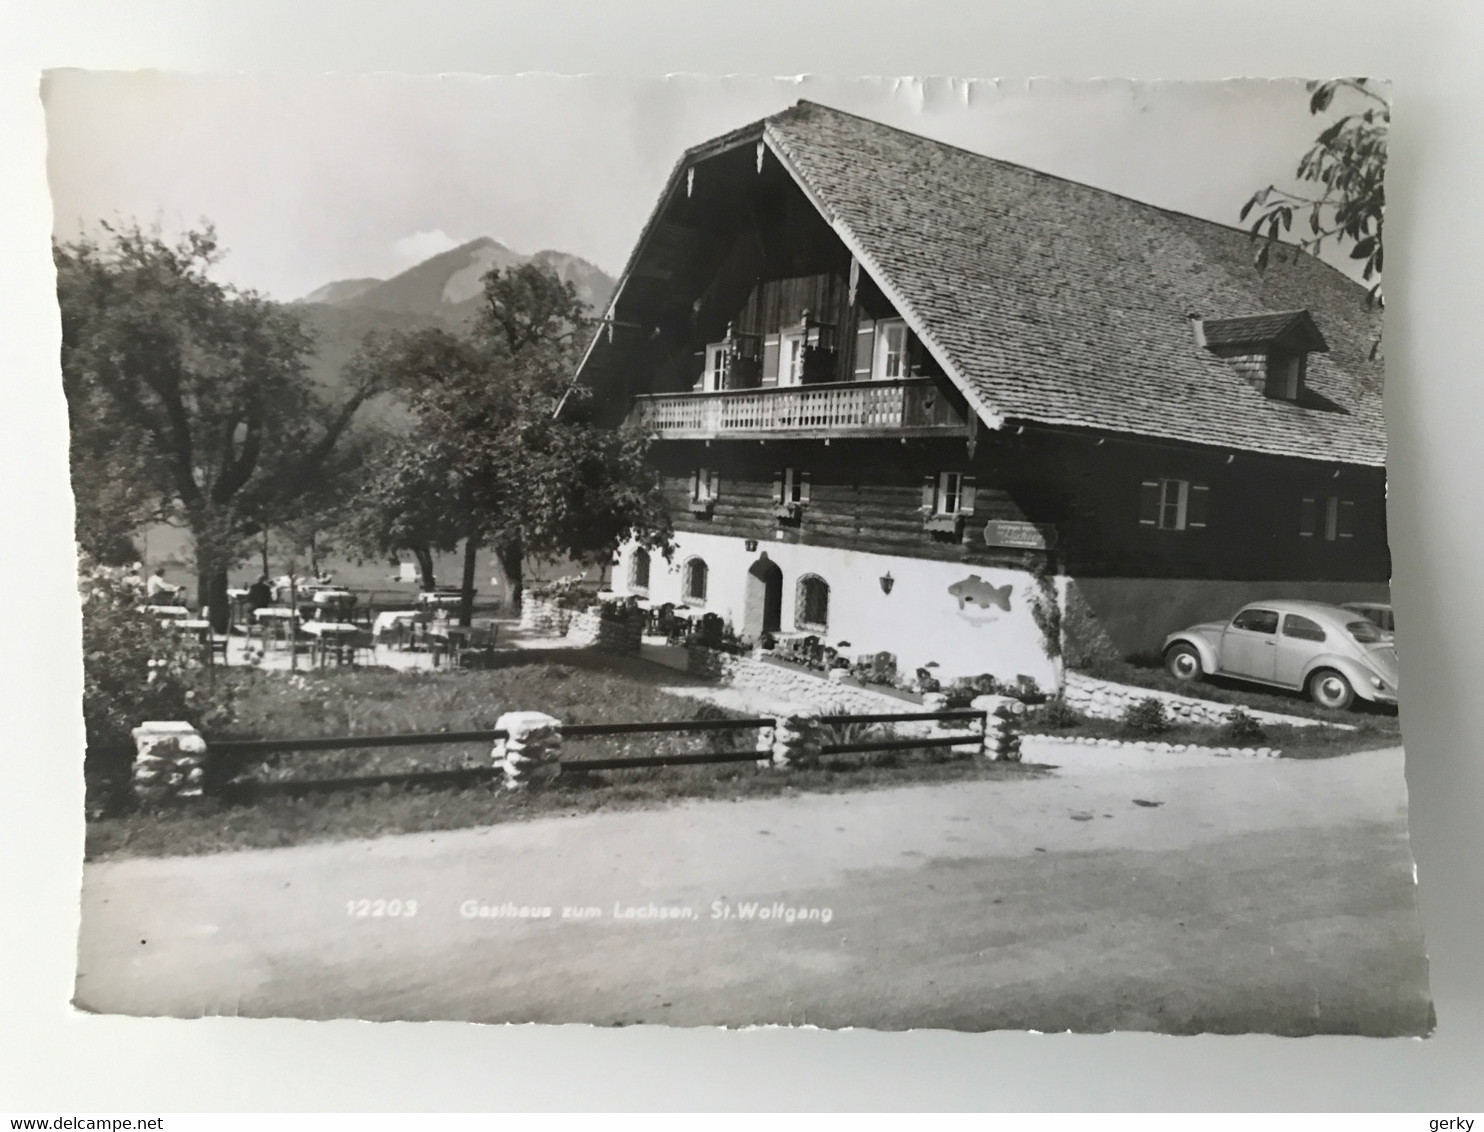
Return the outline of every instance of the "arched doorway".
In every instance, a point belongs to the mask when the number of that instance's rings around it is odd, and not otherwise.
[[[783,587],[783,572],[764,552],[749,568],[747,575],[742,633],[754,638],[764,632],[776,633],[780,630]]]

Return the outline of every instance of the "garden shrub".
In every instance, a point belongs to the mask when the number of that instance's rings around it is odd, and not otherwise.
[[[529,587],[526,592],[533,598],[548,602],[560,608],[581,611],[589,608],[596,603],[596,594],[592,584],[579,576],[566,576],[547,583],[540,584]]]
[[[1259,721],[1239,707],[1233,709],[1225,715],[1221,729],[1221,734],[1224,739],[1239,743],[1257,742],[1266,738],[1265,730]]]
[[[200,665],[196,642],[167,628],[144,604],[145,586],[138,569],[102,566],[84,555],[79,561],[79,587],[82,609],[83,711],[87,749],[85,772],[106,796],[128,775],[133,756],[132,730],[146,720],[186,721],[207,732],[231,725],[234,701],[227,681],[214,685]],[[99,801],[99,805],[111,808],[111,802]]]
[[[1160,699],[1148,697],[1130,705],[1123,714],[1122,721],[1123,730],[1129,734],[1142,736],[1160,734],[1170,729],[1171,723],[1164,704]]]
[[[1057,697],[1032,711],[1027,720],[1028,724],[1054,729],[1062,729],[1075,727],[1085,722],[1085,716],[1062,698]]]

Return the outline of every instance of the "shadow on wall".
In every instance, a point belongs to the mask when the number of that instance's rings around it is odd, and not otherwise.
[[[1067,613],[1068,661],[1076,667],[1078,650],[1094,658],[1109,647],[1125,658],[1138,654],[1157,653],[1168,634],[1205,621],[1225,621],[1243,605],[1253,601],[1284,598],[1336,604],[1351,601],[1390,601],[1389,586],[1383,582],[1303,582],[1176,579],[1093,578],[1072,581]]]

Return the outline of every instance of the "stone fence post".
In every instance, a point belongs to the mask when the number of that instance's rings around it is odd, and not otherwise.
[[[132,770],[132,784],[135,795],[141,802],[154,803],[179,798],[199,797],[202,793],[207,753],[206,743],[194,726],[186,722],[146,721],[132,731],[136,752]]]
[[[517,711],[504,714],[496,721],[496,729],[506,731],[507,737],[496,742],[492,750],[492,761],[504,771],[506,787],[510,789],[522,788],[539,779],[554,777],[560,771],[559,760],[562,738],[562,723],[554,717],[538,711]]]
[[[971,707],[985,712],[985,726],[982,742],[982,754],[992,761],[1021,761],[1021,726],[1026,707],[1020,700],[1004,696],[986,695],[975,698],[971,703]]]
[[[822,730],[817,709],[809,705],[787,705],[779,708],[771,732],[771,765],[774,769],[785,770],[801,760],[808,762],[819,757],[822,740]]]

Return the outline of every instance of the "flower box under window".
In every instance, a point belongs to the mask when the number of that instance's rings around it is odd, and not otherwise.
[[[798,522],[801,518],[806,507],[806,503],[799,501],[791,501],[774,504],[774,516],[781,521]]]
[[[710,498],[694,499],[690,501],[689,510],[692,515],[698,517],[711,517],[714,511],[715,500]]]
[[[924,529],[929,532],[937,534],[945,534],[957,536],[962,528],[963,516],[956,514],[938,514],[930,513],[924,516]]]

